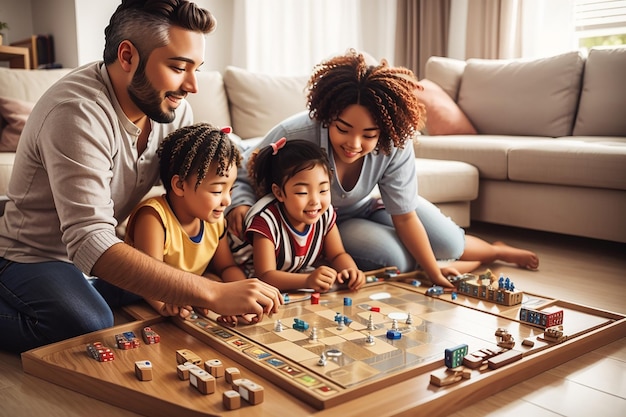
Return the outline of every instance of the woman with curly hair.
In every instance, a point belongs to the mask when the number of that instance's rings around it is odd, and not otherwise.
[[[472,236],[466,236],[463,230],[431,203],[418,196],[415,158],[412,140],[425,123],[425,109],[415,92],[423,89],[411,71],[401,67],[392,67],[384,60],[375,65],[367,65],[364,55],[351,50],[344,55],[332,58],[317,65],[308,83],[307,112],[300,113],[280,123],[267,134],[260,146],[266,146],[282,137],[304,139],[316,143],[329,153],[334,175],[331,192],[333,205],[337,208],[337,223],[346,248],[363,271],[388,266],[397,266],[402,272],[422,268],[434,284],[452,287],[447,277],[475,269],[482,263],[486,264],[498,260],[515,263],[523,267],[534,269],[538,267],[538,258],[534,253],[506,245],[500,242],[492,244]],[[228,214],[230,231],[240,237],[243,217],[255,199],[246,179],[247,173],[242,169],[239,173],[231,210]],[[472,261],[454,263],[441,269],[436,260],[453,260]],[[372,192],[378,186],[382,199],[372,197]],[[244,160],[252,152],[247,151]]]

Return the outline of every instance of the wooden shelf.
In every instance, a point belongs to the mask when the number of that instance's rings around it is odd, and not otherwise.
[[[17,68],[30,69],[30,56],[29,49],[24,47],[18,47],[12,46],[0,45],[0,61],[9,61],[10,68]]]

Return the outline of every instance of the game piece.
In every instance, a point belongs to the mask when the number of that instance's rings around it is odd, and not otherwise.
[[[152,380],[152,366],[151,362],[147,360],[141,361],[135,361],[135,374],[137,378],[141,381],[148,381]]]
[[[495,336],[500,337],[505,333],[507,332],[507,330],[503,328],[499,328],[494,332]]]
[[[510,306],[522,303],[523,295],[522,291],[516,291],[510,280],[508,282],[502,277],[496,282],[496,278],[489,269],[485,273],[478,275],[468,273],[455,277],[450,281],[457,286],[457,291],[462,294],[472,297],[486,300],[500,304]]]
[[[507,350],[503,349],[497,351],[493,351],[489,349],[482,349],[466,355],[463,359],[463,365],[467,367],[472,369],[476,369],[480,367],[485,364],[487,360],[506,351]]]
[[[534,341],[531,339],[527,338],[522,341],[522,345],[530,347],[533,347],[534,345]]]
[[[368,331],[372,331],[376,329],[376,328],[373,321],[372,315],[370,313],[369,318],[367,324],[367,329]]]
[[[184,364],[185,362],[189,362],[195,365],[199,365],[202,363],[202,359],[192,351],[187,349],[181,349],[176,351],[176,359],[178,364]]]
[[[100,362],[108,362],[114,360],[114,354],[111,349],[103,346],[101,342],[94,342],[94,343],[87,345],[87,351],[90,356],[94,359]]]
[[[275,323],[274,331],[278,332],[282,332],[283,330],[283,326],[280,319],[277,319]]]
[[[311,304],[319,304],[320,298],[320,293],[316,293],[318,292],[311,294]]]
[[[308,329],[309,328],[309,324],[301,319],[295,318],[294,319],[293,329],[301,331],[304,331]]]
[[[398,327],[398,323],[397,319],[393,319],[392,321],[391,330],[397,331],[399,329]]]
[[[237,409],[241,407],[241,397],[238,391],[232,390],[228,390],[223,393],[222,400],[224,407],[228,410],[232,410]]]
[[[209,394],[215,392],[216,386],[216,381],[214,377],[210,374],[197,366],[189,369],[189,378],[190,384],[194,387],[200,392],[204,394]]]
[[[227,383],[232,385],[233,381],[241,378],[241,374],[238,368],[236,367],[229,367],[225,369],[225,380]]]
[[[283,294],[283,299],[285,303],[288,303],[290,300],[289,295],[286,293]]]
[[[336,349],[330,349],[326,351],[326,355],[330,357],[338,357],[342,356],[342,352],[340,350]]]
[[[399,331],[395,330],[388,330],[386,334],[387,339],[396,340],[401,338],[401,334]]]
[[[264,388],[261,386],[251,381],[244,381],[239,387],[239,393],[243,399],[252,405],[256,405],[264,401]]]
[[[352,298],[348,297],[344,297],[344,306],[352,306]]]
[[[116,344],[118,348],[119,349],[126,350],[137,347],[138,343],[136,344],[128,338],[127,338],[125,334],[120,333],[115,335]]]
[[[347,326],[349,326],[352,322],[352,320],[346,316],[343,316],[343,323]]]
[[[487,360],[489,369],[497,369],[501,367],[516,361],[522,358],[523,356],[522,352],[514,350],[508,350]]]
[[[248,379],[244,378],[235,378],[237,379],[233,379],[231,386],[232,386],[232,389],[238,392],[239,392],[239,387],[243,384],[249,381]]]
[[[317,328],[315,327],[313,327],[310,334],[309,340],[312,341],[317,341],[318,338],[317,333]]]
[[[343,330],[345,327],[344,321],[341,319],[337,321],[338,326],[337,324],[337,330]]]
[[[413,320],[410,312],[408,312],[407,317],[405,323],[409,325],[412,324],[413,324]]]
[[[318,362],[317,365],[321,366],[325,366],[327,364],[327,360],[326,356],[323,351],[322,354],[321,354]]]
[[[374,306],[370,308],[370,311],[375,312],[380,312],[380,307]]]
[[[142,331],[142,335],[143,339],[146,344],[155,344],[160,342],[160,337],[157,333],[153,331],[151,327],[144,327]]]
[[[445,349],[444,354],[444,363],[447,368],[457,368],[463,364],[463,358],[467,355],[468,351],[468,344],[462,344],[455,347]]]
[[[218,359],[213,359],[205,361],[204,366],[206,371],[210,373],[213,377],[218,378],[223,377],[224,375],[224,368],[222,362]]]
[[[564,336],[563,329],[563,325],[551,327],[545,329],[543,336],[538,337],[543,341],[558,343],[566,340],[566,336]]]
[[[510,349],[515,345],[515,341],[513,337],[508,331],[504,330],[503,332],[499,332],[500,336],[499,335],[500,339],[497,343],[498,346],[504,348]],[[495,333],[498,334],[498,332]]]
[[[443,291],[443,287],[439,286],[433,286],[429,288],[428,288],[426,292],[426,295],[434,296],[443,294],[444,290]]]
[[[456,300],[457,298],[457,293],[453,291],[451,294],[451,298],[452,300]]]
[[[368,333],[368,335],[365,340],[366,345],[371,346],[375,344],[375,338],[370,334],[372,333]]]
[[[430,374],[430,383],[440,387],[450,385],[454,383],[458,382],[462,379],[469,379],[471,376],[471,370],[468,370],[461,366],[457,368],[447,368],[441,371],[434,373]]]
[[[547,309],[543,311],[534,310],[523,307],[520,310],[520,320],[522,321],[545,329],[551,327],[558,325],[563,324],[563,309]]]
[[[184,364],[178,364],[177,367],[177,374],[180,380],[188,380],[189,378],[189,369],[194,366],[196,366],[189,362],[185,362]]]

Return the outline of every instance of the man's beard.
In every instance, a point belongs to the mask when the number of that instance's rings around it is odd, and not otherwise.
[[[167,112],[163,111],[161,107],[163,100],[160,96],[158,91],[153,88],[145,73],[145,66],[140,64],[136,71],[128,88],[128,92],[130,97],[137,107],[151,119],[159,123],[171,123],[175,118],[175,110],[173,109]],[[179,95],[184,97],[184,93]],[[166,96],[170,93],[168,92]]]

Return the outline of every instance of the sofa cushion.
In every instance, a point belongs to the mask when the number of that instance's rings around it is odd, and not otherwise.
[[[626,136],[626,84],[625,80],[626,74],[626,47],[614,47],[610,48],[591,48],[585,66],[581,96],[573,134],[577,136],[583,135],[606,136]]]
[[[463,60],[459,60],[451,58],[432,56],[427,61],[425,65],[425,77],[439,85],[452,99],[456,101],[458,97],[458,93],[463,73],[467,63]]]
[[[306,109],[306,95],[305,90],[308,76],[295,77],[270,75],[255,73],[229,65],[224,72],[224,81],[229,102],[233,131],[244,139],[263,136],[279,122],[292,115]]]
[[[0,67],[0,96],[32,102],[36,102],[50,86],[72,70],[70,69],[32,70],[16,69],[12,69]]]
[[[595,138],[577,137],[573,138],[562,138],[527,144],[519,144],[509,150],[509,180],[532,183],[555,184],[584,187],[603,188],[626,190],[626,141],[622,138],[604,138],[600,141]]]
[[[0,152],[15,152],[22,131],[28,117],[32,111],[34,103],[21,100],[0,97],[0,117],[2,120],[2,129],[0,135]]]
[[[467,117],[460,108],[448,94],[437,84],[427,79],[422,79],[420,82],[424,89],[415,93],[426,108],[426,134],[434,135],[476,134],[476,130]]]
[[[572,135],[572,133],[584,66],[584,59],[577,51],[551,57],[532,60],[501,60],[469,59],[464,71],[459,92],[458,103],[480,134],[539,136],[548,136],[555,137]]]
[[[433,203],[439,203],[469,201],[476,199],[478,196],[479,180],[479,174],[477,168],[467,163],[456,161],[415,158],[418,184],[418,191],[421,196]]]
[[[194,118],[194,122],[207,122],[220,127],[232,125],[229,110],[227,97],[222,76],[220,72],[216,71],[198,71],[196,75],[198,87],[198,94],[189,94],[186,99],[192,107]]]

